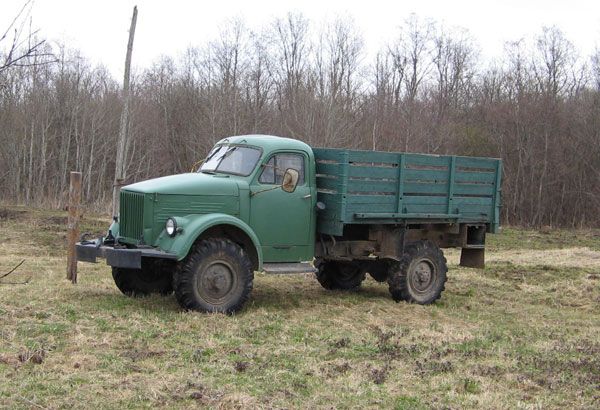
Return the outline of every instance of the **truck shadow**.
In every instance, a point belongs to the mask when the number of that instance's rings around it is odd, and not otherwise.
[[[309,308],[322,306],[343,305],[347,306],[352,305],[360,305],[367,302],[380,301],[392,301],[386,286],[382,284],[373,283],[355,290],[346,291],[336,290],[326,290],[317,285],[301,286],[297,286],[290,289],[286,289],[280,286],[269,284],[261,284],[255,286],[249,301],[250,306],[244,311],[250,311],[253,309],[265,308],[271,310],[285,311],[301,308]]]
[[[383,301],[392,302],[386,285],[373,282],[358,289],[347,291],[322,289],[318,284],[308,283],[300,285],[286,286],[286,284],[260,283],[256,284],[244,309],[237,314],[249,314],[258,309],[264,309],[283,312],[300,308],[311,308],[323,306],[342,305],[347,306],[358,305],[375,301]],[[89,311],[99,309],[125,313],[140,312],[181,312],[182,310],[173,294],[167,295],[152,295],[140,297],[129,297],[122,294],[116,289],[106,289],[89,288],[78,291],[81,302]]]
[[[137,297],[129,297],[121,293],[115,287],[114,290],[88,288],[90,289],[80,289],[78,293],[81,298],[81,303],[91,310],[111,310],[116,313],[121,312],[131,313],[134,312],[149,312],[153,311],[162,312],[175,312],[181,310],[175,298],[172,294],[168,295],[153,295]]]

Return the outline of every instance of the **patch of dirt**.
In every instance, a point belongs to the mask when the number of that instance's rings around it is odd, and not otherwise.
[[[170,401],[177,401],[184,400],[187,398],[195,400],[200,407],[205,408],[213,408],[216,400],[218,400],[223,394],[219,392],[213,391],[202,384],[191,380],[184,385],[180,385],[175,388],[175,390],[170,392]],[[166,406],[167,402],[165,401],[164,405]],[[196,378],[198,375],[194,375]]]
[[[372,381],[376,384],[382,384],[386,381],[388,374],[389,369],[388,365],[385,365],[381,368],[372,368],[371,371],[371,377]]]
[[[379,350],[380,354],[389,359],[395,358],[399,355],[400,349],[399,342],[393,338],[399,339],[407,334],[403,329],[398,332],[391,330],[385,331],[375,325],[372,330],[376,338],[376,344]]]
[[[233,393],[222,396],[219,401],[217,408],[224,409],[238,409],[253,408],[257,408],[257,400],[253,397],[244,393]]]
[[[339,362],[332,362],[325,365],[320,368],[320,372],[327,378],[334,378],[339,375],[347,373],[352,368],[350,364],[346,361]]]
[[[52,216],[44,219],[43,222],[48,225],[55,225],[66,226],[68,223],[68,217],[64,216]]]
[[[517,356],[517,361],[523,373],[533,380],[539,385],[546,388],[554,388],[567,385],[600,385],[600,358],[596,355],[580,357],[561,358],[551,355],[546,355],[543,357],[521,357]],[[571,377],[563,377],[568,374]]]
[[[237,360],[234,364],[234,369],[238,372],[244,372],[248,368],[249,364],[248,362],[238,361]]]
[[[23,219],[27,215],[27,211],[21,210],[13,210],[6,208],[0,208],[0,221],[15,220],[19,220]]]
[[[335,355],[338,351],[340,349],[347,348],[350,344],[350,339],[346,337],[344,337],[339,339],[331,341],[329,343],[331,347],[329,351],[330,356],[331,355]]]
[[[148,358],[161,356],[166,353],[163,351],[155,351],[143,349],[131,349],[122,353],[121,356],[128,358],[135,362],[136,361],[143,360]]]
[[[343,337],[333,342],[332,345],[335,348],[340,349],[338,348],[343,348],[349,346],[350,343],[350,339],[346,337]]]
[[[190,393],[190,398],[201,401],[203,398],[204,400],[204,394],[200,391],[197,391]]]
[[[417,373],[422,377],[428,376],[436,374],[450,372],[454,370],[453,362],[447,361],[440,361],[434,360],[432,361],[425,359],[422,361],[416,361],[415,364]]]
[[[0,357],[0,363],[17,367],[20,361],[13,356],[5,354],[1,354]]]
[[[575,344],[558,343],[553,347],[553,351],[561,353],[572,354],[578,353],[582,353],[588,355],[592,357],[600,357],[600,343],[598,342],[585,339],[581,339]]]
[[[36,364],[42,364],[46,356],[46,351],[42,349],[38,349],[34,350],[26,350],[18,354],[18,358],[19,362],[24,363],[30,362]]]
[[[473,373],[480,376],[487,377],[499,377],[505,374],[505,372],[503,369],[496,365],[491,365],[493,366],[479,364],[474,368]]]

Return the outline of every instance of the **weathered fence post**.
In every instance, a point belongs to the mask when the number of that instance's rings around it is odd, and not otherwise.
[[[68,210],[68,229],[67,238],[68,242],[67,267],[67,279],[71,281],[74,285],[77,281],[77,262],[75,246],[79,233],[80,206],[81,196],[81,186],[82,176],[81,172],[71,172],[70,175],[69,201]]]

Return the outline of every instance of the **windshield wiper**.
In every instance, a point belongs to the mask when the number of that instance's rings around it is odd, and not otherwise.
[[[229,148],[222,156],[218,158],[219,166],[221,162],[221,161],[230,155],[231,155],[231,153],[237,149],[239,148],[237,146],[233,146]]]
[[[200,170],[201,173],[209,174],[213,175],[217,173],[216,172],[209,170]]]
[[[218,148],[220,149],[214,149],[212,153],[211,153],[205,158],[204,162],[206,162],[208,161],[219,152],[221,147]]]

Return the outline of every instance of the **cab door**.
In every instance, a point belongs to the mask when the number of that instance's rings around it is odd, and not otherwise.
[[[311,189],[307,172],[308,168],[308,157],[304,152],[275,152],[264,161],[250,188],[251,193],[250,208],[250,223],[261,243],[265,262],[293,262],[304,261],[312,259],[312,249],[314,240],[311,236],[311,227],[313,223],[315,194]],[[297,170],[299,174],[298,183],[295,190],[289,193],[280,188],[285,171],[290,168]]]

